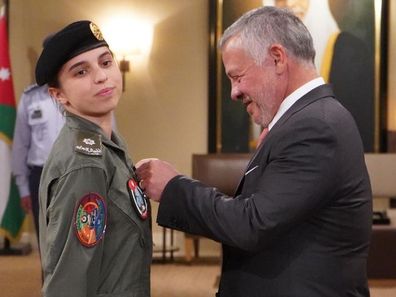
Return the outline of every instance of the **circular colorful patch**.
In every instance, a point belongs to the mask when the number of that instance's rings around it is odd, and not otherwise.
[[[106,227],[107,213],[106,205],[104,200],[99,194],[95,193],[89,193],[82,197],[76,209],[74,220],[76,235],[81,244],[87,247],[91,247],[95,245],[103,238],[105,231]]]
[[[137,182],[132,178],[127,181],[128,194],[129,193],[132,204],[133,205],[135,210],[138,214],[140,218],[144,220],[148,218],[148,207],[147,200],[146,196],[140,187],[139,187]]]

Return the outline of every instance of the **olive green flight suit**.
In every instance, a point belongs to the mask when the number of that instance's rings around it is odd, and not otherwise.
[[[111,140],[104,136],[100,127],[89,121],[68,113],[66,123],[54,145],[44,168],[40,184],[40,236],[41,258],[44,276],[43,297],[89,297],[93,296],[146,297],[150,296],[150,267],[152,256],[152,241],[150,215],[147,220],[142,220],[132,205],[126,183],[134,174],[131,161],[127,154],[123,141],[113,131]],[[78,215],[78,207],[85,196],[93,193],[93,197],[102,197],[105,205],[107,223],[101,238],[92,241],[90,246],[84,245],[77,235]]]

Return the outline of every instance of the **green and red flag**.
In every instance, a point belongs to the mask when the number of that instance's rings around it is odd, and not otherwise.
[[[11,149],[16,116],[16,108],[11,71],[8,41],[7,21],[5,11],[5,5],[1,6],[2,2],[0,2],[0,233],[11,241],[15,241],[19,239],[21,229],[25,216],[20,204],[20,200],[15,182],[11,173]]]

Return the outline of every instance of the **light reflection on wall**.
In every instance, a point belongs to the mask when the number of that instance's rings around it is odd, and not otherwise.
[[[143,55],[148,56],[150,53],[153,40],[153,25],[148,22],[148,21],[140,19],[130,14],[125,14],[123,15],[112,15],[112,17],[103,22],[101,26],[104,36],[111,48],[115,53],[118,58],[125,58],[129,60],[135,58],[133,57]]]

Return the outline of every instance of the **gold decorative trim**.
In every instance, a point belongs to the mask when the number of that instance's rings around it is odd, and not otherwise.
[[[380,78],[381,56],[381,28],[382,6],[382,0],[375,0],[374,4],[375,20],[375,38],[374,43],[375,51],[374,62],[374,115],[375,113],[374,122],[374,152],[377,153],[380,151],[380,135],[381,129],[380,124],[381,114],[380,91]]]
[[[223,0],[219,0],[217,1],[216,32],[215,44],[216,50],[216,109],[216,152],[219,153],[222,151],[222,91],[222,64],[221,53],[218,48],[218,42],[222,36],[223,28]]]

